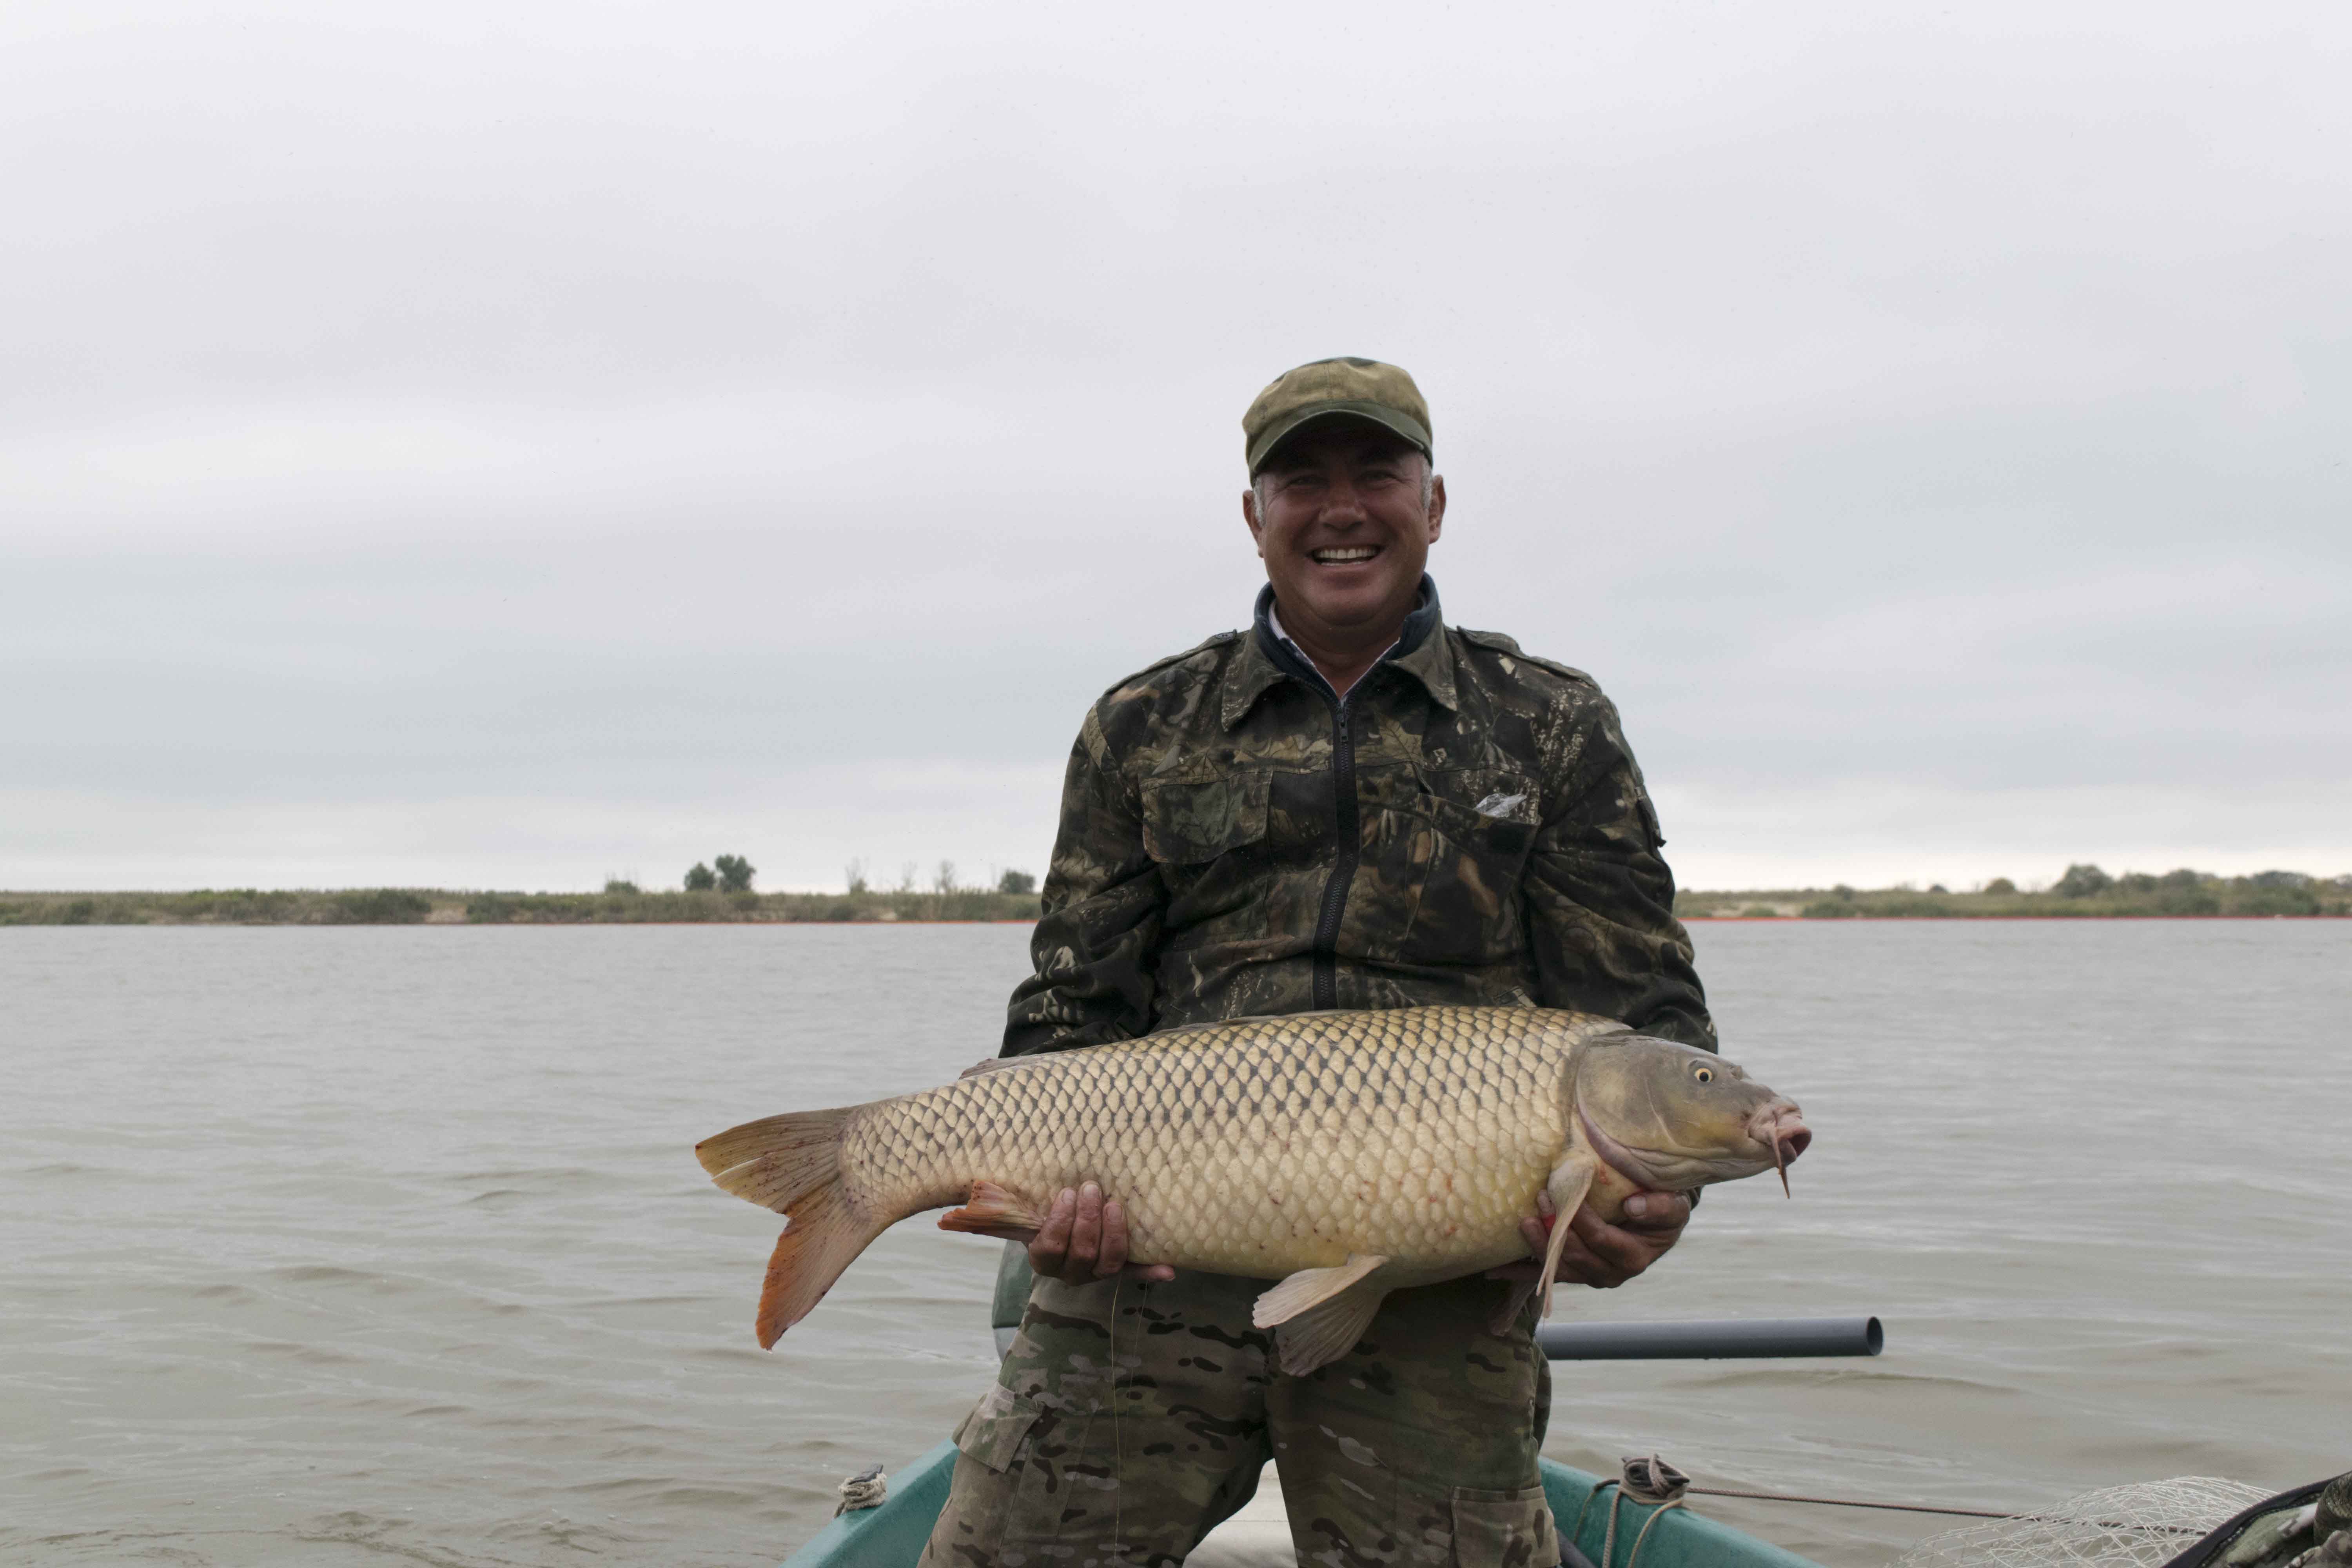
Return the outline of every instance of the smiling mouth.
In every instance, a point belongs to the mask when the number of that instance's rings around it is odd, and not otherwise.
[[[1360,563],[1373,559],[1379,552],[1379,546],[1365,545],[1346,547],[1328,547],[1309,552],[1309,558],[1319,564],[1345,564]]]

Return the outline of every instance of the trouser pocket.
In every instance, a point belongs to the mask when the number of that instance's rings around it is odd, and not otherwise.
[[[1001,1384],[994,1384],[958,1427],[952,1437],[960,1453],[998,1475],[1009,1472],[1022,1457],[1022,1449],[1043,1411],[1035,1404]]]
[[[921,1568],[1018,1568],[1002,1555],[1005,1532],[1031,1462],[1029,1447],[1045,1409],[1001,1384],[993,1385],[952,1434],[959,1455],[948,1498],[921,1557]]]
[[[1455,1568],[1558,1568],[1559,1554],[1554,1524],[1543,1486],[1499,1491],[1456,1488],[1452,1494]]]

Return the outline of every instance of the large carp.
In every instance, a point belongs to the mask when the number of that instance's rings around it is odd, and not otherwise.
[[[1798,1108],[1718,1057],[1584,1014],[1511,1007],[1424,1007],[1305,1014],[1183,1027],[1125,1042],[988,1063],[953,1084],[866,1105],[776,1115],[724,1131],[697,1146],[698,1158],[722,1189],[790,1216],[770,1263],[756,1324],[763,1348],[812,1310],[845,1268],[890,1224],[924,1210],[961,1203],[940,1226],[996,1236],[1035,1230],[1056,1193],[1091,1180],[1125,1205],[1132,1260],[1280,1281],[1256,1300],[1255,1322],[1276,1330],[1281,1369],[1302,1374],[1352,1348],[1389,1290],[1473,1274],[1527,1256],[1520,1226],[1545,1193],[1557,1217],[1538,1286],[1548,1301],[1571,1216],[1581,1205],[1613,1221],[1634,1191],[1684,1192],[1786,1166],[1811,1141]]]

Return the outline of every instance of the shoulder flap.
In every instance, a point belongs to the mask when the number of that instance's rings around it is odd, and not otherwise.
[[[1236,630],[1227,630],[1212,636],[1194,647],[1158,660],[1112,683],[1101,694],[1106,697],[1130,687],[1150,676],[1203,653],[1230,644],[1239,639],[1243,634]]]
[[[1598,683],[1589,673],[1549,658],[1526,653],[1514,638],[1500,633],[1455,628],[1461,637],[1477,647],[1509,657],[1598,690]]]

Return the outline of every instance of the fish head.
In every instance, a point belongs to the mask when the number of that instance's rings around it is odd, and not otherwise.
[[[1571,1076],[1571,1111],[1599,1157],[1645,1189],[1678,1192],[1778,1169],[1785,1185],[1787,1166],[1808,1148],[1812,1137],[1796,1103],[1749,1077],[1738,1064],[1677,1042],[1631,1033],[1607,1035],[1587,1042]]]

